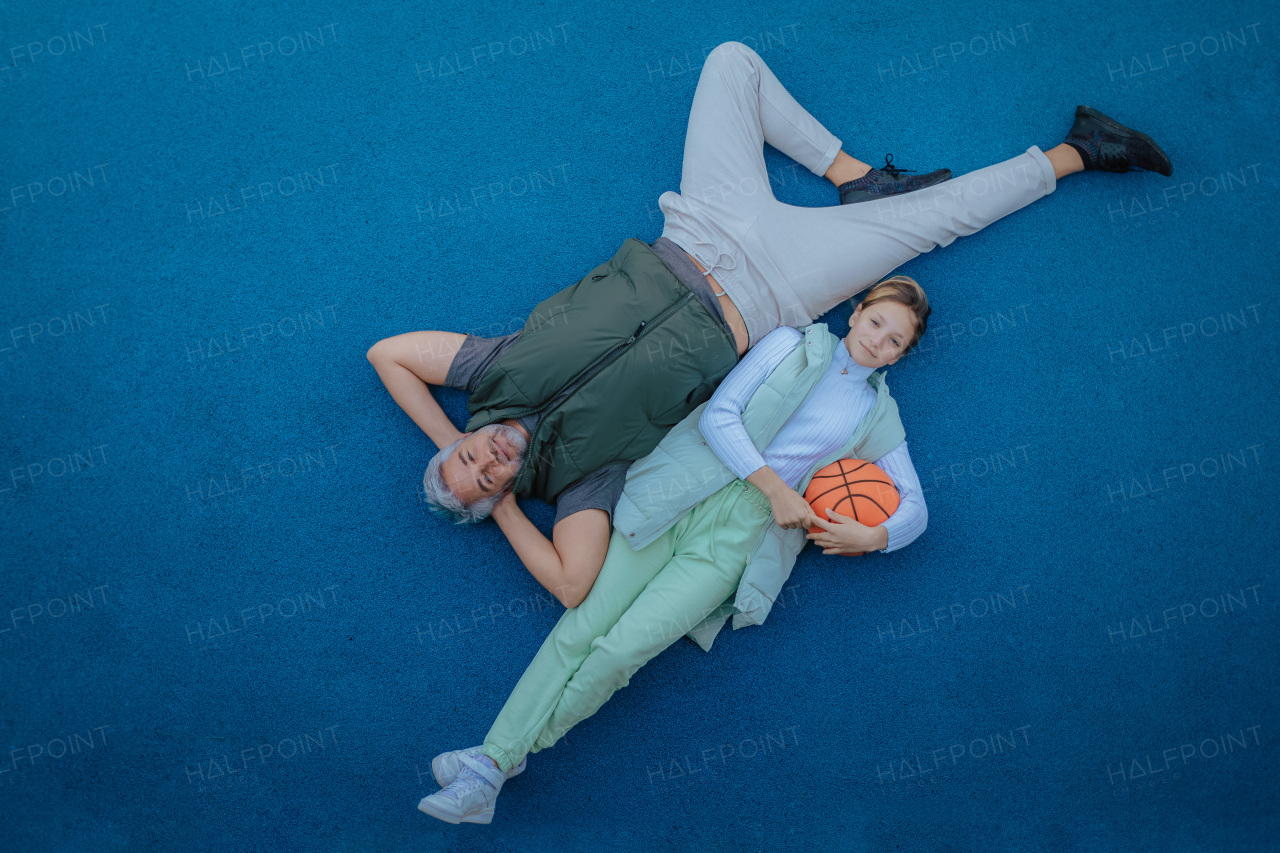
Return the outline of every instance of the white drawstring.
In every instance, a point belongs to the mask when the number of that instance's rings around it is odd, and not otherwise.
[[[736,259],[726,253],[718,251],[714,262],[706,268],[705,275],[712,275],[712,271],[718,268],[730,271],[736,269]],[[729,259],[731,264],[726,266],[719,263],[720,257],[725,257]],[[703,241],[696,241],[695,245],[706,245],[714,249],[717,248],[712,244]],[[717,297],[727,295],[722,291],[713,291]]]

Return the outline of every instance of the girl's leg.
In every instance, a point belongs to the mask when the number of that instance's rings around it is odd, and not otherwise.
[[[639,552],[633,551],[620,533],[614,530],[605,562],[587,598],[577,607],[566,611],[551,632],[513,690],[485,738],[482,750],[505,772],[518,764],[531,747],[559,700],[563,688],[600,638],[607,634],[651,579],[666,565],[673,552],[674,532],[670,531]]]
[[[773,524],[768,501],[755,487],[738,480],[699,505],[687,518],[692,522],[677,534],[675,555],[628,608],[607,635],[592,644],[592,650],[565,687],[557,707],[538,736],[535,750],[551,746],[570,728],[596,712],[615,691],[628,684],[631,676],[644,664],[689,631],[732,596],[765,524]]]

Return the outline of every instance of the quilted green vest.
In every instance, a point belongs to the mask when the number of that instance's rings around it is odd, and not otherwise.
[[[516,342],[489,368],[468,400],[468,432],[501,420],[536,414],[541,416],[513,489],[518,496],[536,496],[550,502],[579,479],[610,463],[640,459],[656,447],[668,430],[705,401],[737,362],[736,349],[723,327],[645,242],[629,237],[614,256],[578,282],[546,299],[533,310]]]

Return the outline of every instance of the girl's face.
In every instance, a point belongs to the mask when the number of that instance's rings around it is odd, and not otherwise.
[[[845,344],[853,360],[864,367],[876,368],[894,364],[905,351],[915,331],[915,314],[906,306],[893,300],[884,300],[870,306],[858,305],[850,320],[850,331],[845,340]]]

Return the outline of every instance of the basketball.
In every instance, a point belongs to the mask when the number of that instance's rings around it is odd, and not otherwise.
[[[824,520],[830,520],[825,510],[829,509],[869,527],[874,527],[883,523],[899,507],[900,495],[891,477],[873,463],[855,459],[841,459],[821,469],[811,479],[804,496],[817,516]],[[810,533],[823,532],[817,525],[810,527]]]

